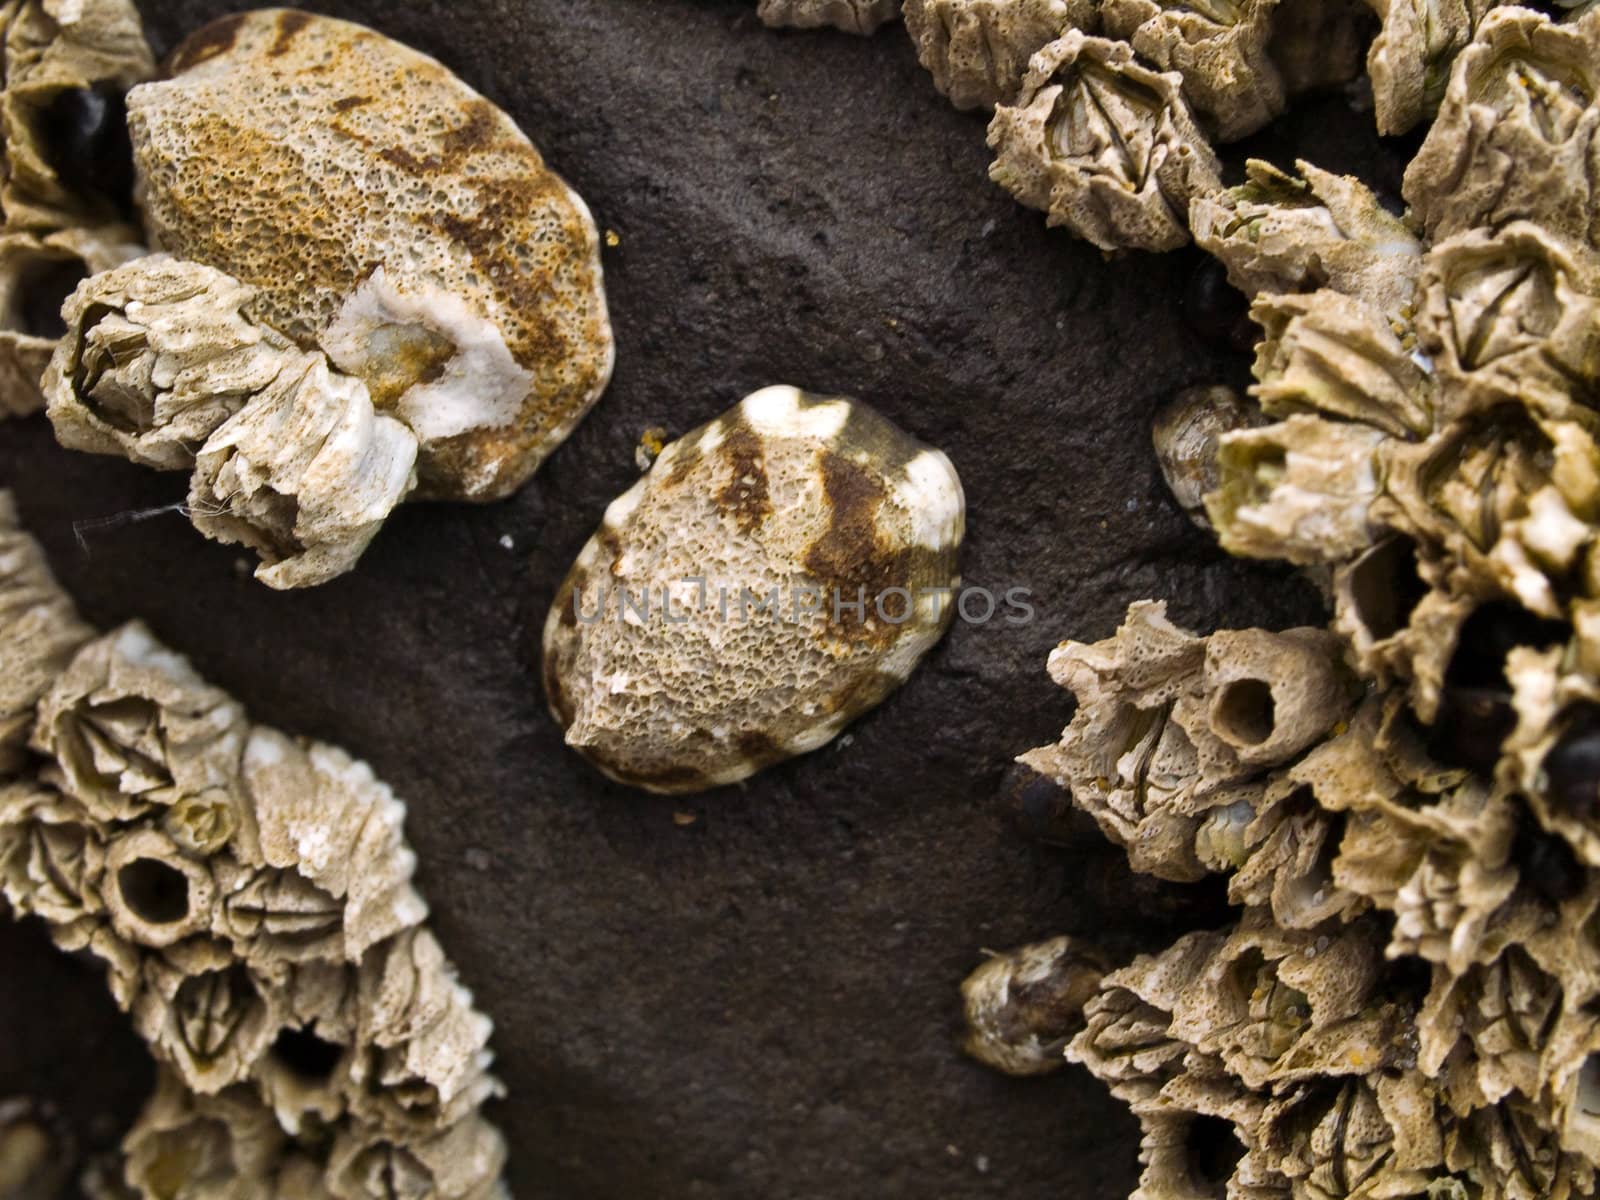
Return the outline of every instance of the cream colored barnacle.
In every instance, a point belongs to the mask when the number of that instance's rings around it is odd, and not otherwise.
[[[898,15],[900,6],[898,0],[760,0],[757,10],[758,19],[770,27],[811,29],[829,27],[848,33],[869,35]]]
[[[1452,64],[1457,54],[1471,41],[1476,27],[1498,4],[1500,0],[1366,0],[1382,21],[1382,29],[1369,47],[1367,65],[1372,84],[1378,131],[1386,135],[1402,134],[1435,111],[1445,94]]]
[[[617,780],[660,792],[687,792],[735,782],[779,760],[817,749],[906,680],[954,617],[965,508],[959,479],[945,455],[918,442],[860,403],[776,387],[754,393],[726,414],[667,447],[644,479],[614,503],[558,592],[543,634],[546,696],[571,745]]]
[[[510,118],[435,61],[363,27],[292,10],[270,9],[225,18],[196,34],[173,55],[170,78],[134,89],[127,100],[147,224],[165,250],[233,275],[254,291],[245,313],[363,381],[380,413],[400,418],[418,437],[420,494],[429,498],[493,500],[517,490],[587,413],[609,379],[615,352],[602,288],[598,233],[584,201],[552,171]]]
[[[1439,115],[1405,175],[1404,193],[1427,236],[1437,241],[1476,228],[1497,228],[1515,219],[1530,219],[1552,232],[1595,247],[1600,241],[1590,169],[1600,136],[1600,19],[1557,23],[1531,8],[1508,6],[1489,13],[1471,43],[1456,60]]]
[[[990,176],[1026,205],[1046,211],[1050,225],[1063,225],[1102,249],[1173,250],[1188,241],[1187,216],[1192,199],[1220,188],[1219,163],[1181,95],[1182,77],[1175,72],[1156,72],[1141,64],[1127,42],[1089,36],[1074,29],[1035,54],[1015,102],[998,108],[989,128],[989,145],[997,152]]]
[[[1013,101],[1019,92],[1032,55],[1073,28],[1088,33],[1099,32],[1098,0],[906,0],[903,11],[907,30],[916,44],[919,61],[931,73],[935,86],[959,109],[990,108]]]
[[[1222,434],[1262,423],[1261,414],[1227,386],[1186,388],[1160,411],[1152,425],[1152,440],[1164,478],[1182,510],[1202,528],[1211,528],[1204,507],[1204,496],[1220,486],[1219,444]]]

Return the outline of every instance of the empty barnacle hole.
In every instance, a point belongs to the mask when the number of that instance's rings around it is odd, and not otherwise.
[[[134,193],[136,175],[132,140],[128,126],[126,92],[110,80],[84,86],[61,88],[33,106],[30,121],[35,143],[62,185],[81,197],[99,196],[110,202],[123,217],[135,215]]]
[[[187,858],[169,838],[153,830],[142,830],[113,842],[107,861],[107,874],[113,884],[106,899],[118,931],[135,942],[158,948],[169,946],[209,927],[215,885],[206,866]]]
[[[322,1037],[316,1031],[316,1024],[301,1027],[285,1027],[273,1041],[269,1054],[274,1062],[303,1084],[315,1087],[325,1085],[332,1080],[346,1053],[346,1047]]]
[[[1563,622],[1542,618],[1512,602],[1496,600],[1481,605],[1462,623],[1446,670],[1438,710],[1428,732],[1427,751],[1442,763],[1486,773],[1492,771],[1499,760],[1501,747],[1517,724],[1506,666],[1511,650],[1521,646],[1543,649],[1566,641],[1571,632]]]
[[[1574,707],[1564,718],[1560,735],[1543,759],[1539,774],[1539,789],[1554,812],[1589,821],[1600,815],[1600,705],[1590,703]]]
[[[0,331],[35,339],[56,340],[69,332],[61,309],[77,288],[91,273],[87,264],[81,257],[65,249],[38,244],[31,239],[16,238],[0,254]]]
[[[1342,582],[1340,598],[1372,643],[1384,641],[1404,630],[1429,589],[1420,572],[1415,543],[1408,537],[1396,536],[1374,546],[1350,566]]]
[[[1200,1195],[1222,1199],[1246,1151],[1232,1123],[1220,1117],[1201,1115],[1190,1122],[1184,1136],[1184,1160],[1192,1183]]]
[[[1245,678],[1228,682],[1221,688],[1213,702],[1211,714],[1214,728],[1229,740],[1243,746],[1257,746],[1269,741],[1276,727],[1276,705],[1271,686],[1266,680]]]

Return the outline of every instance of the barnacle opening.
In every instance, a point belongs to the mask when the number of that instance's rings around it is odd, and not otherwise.
[[[1542,790],[1555,810],[1587,820],[1600,817],[1600,706],[1584,705],[1576,711],[1557,741],[1546,755],[1541,766]]]
[[[191,912],[190,881],[180,870],[157,858],[141,857],[126,864],[117,872],[117,886],[123,901],[131,912],[145,922],[157,926],[177,924],[185,920]]]
[[[68,331],[62,312],[64,303],[90,274],[87,264],[78,256],[56,248],[40,247],[31,252],[14,267],[15,273],[5,286],[4,305],[0,310],[0,328],[30,337],[53,340],[63,337]]]
[[[300,1080],[308,1084],[319,1085],[328,1082],[333,1076],[345,1054],[345,1047],[317,1035],[314,1024],[300,1028],[284,1028],[274,1041],[271,1050],[273,1059]]]
[[[33,123],[36,127],[35,143],[60,182],[75,195],[104,197],[125,217],[135,215],[134,193],[136,177],[132,140],[128,129],[126,91],[112,82],[104,81],[85,87],[62,88],[36,107]]]
[[[1409,538],[1395,537],[1375,547],[1352,565],[1350,573],[1350,596],[1354,605],[1355,615],[1374,642],[1386,640],[1407,627],[1414,612],[1430,589],[1420,574],[1416,544]]]
[[[1276,703],[1270,683],[1262,679],[1247,678],[1230,682],[1220,691],[1213,705],[1212,718],[1217,731],[1240,745],[1251,746],[1261,745],[1271,738],[1276,727]]]
[[[1184,1156],[1191,1180],[1200,1194],[1221,1200],[1246,1152],[1232,1122],[1219,1117],[1202,1115],[1191,1121],[1185,1136]]]

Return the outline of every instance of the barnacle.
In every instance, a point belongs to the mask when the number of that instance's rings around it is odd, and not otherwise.
[[[156,74],[155,62],[144,38],[139,15],[131,0],[10,0],[0,8],[0,34],[3,38],[3,72],[0,76],[0,133],[4,154],[0,201],[7,233],[26,231],[40,235],[76,227],[99,228],[129,219],[134,181],[122,115],[125,92]]]
[[[1074,29],[1036,53],[1014,103],[998,107],[989,128],[989,145],[997,152],[990,176],[1028,206],[1047,211],[1050,225],[1064,225],[1106,251],[1126,247],[1154,250],[1173,249],[1188,240],[1186,217],[1191,199],[1220,187],[1219,165],[1181,94],[1182,77],[1175,72],[1158,72],[1140,64],[1128,43],[1090,36]]]
[[[1335,175],[1300,161],[1295,176],[1254,158],[1247,163],[1247,182],[1237,187],[1197,196],[1187,214],[1197,243],[1227,266],[1230,281],[1253,299],[1263,293],[1305,293],[1322,286],[1372,306],[1389,321],[1410,308],[1423,248],[1401,220],[1386,211],[1367,187],[1352,177]]]
[[[404,423],[376,409],[366,383],[333,369],[321,351],[302,352],[279,333],[245,316],[260,294],[229,276],[194,263],[153,256],[96,276],[81,285],[63,310],[71,334],[62,340],[43,379],[50,416],[61,444],[89,451],[119,454],[161,469],[193,469],[188,509],[198,530],[219,541],[246,544],[263,559],[256,577],[277,588],[318,584],[351,568],[392,511],[415,487],[418,438]]]
[[[1181,72],[1185,95],[1195,110],[1204,116],[1220,141],[1234,141],[1264,126],[1285,107],[1283,82],[1267,51],[1277,0],[1218,0],[1196,4],[1171,3],[1167,0],[1102,0],[1102,23],[1106,35],[1125,39],[1147,61],[1161,70]]]
[[[760,0],[756,14],[764,24],[775,27],[813,28],[830,27],[849,33],[869,35],[899,14],[898,0]]]
[[[0,894],[18,914],[42,917],[63,949],[89,952],[106,962],[110,988],[163,1067],[158,1090],[126,1144],[128,1180],[143,1197],[328,1196],[351,1200],[402,1195],[477,1198],[497,1195],[505,1145],[478,1109],[501,1089],[489,1073],[491,1028],[424,923],[428,909],[411,884],[416,859],[403,839],[404,806],[368,767],[336,748],[251,724],[241,707],[136,623],[97,638],[76,620],[5,499],[1,511],[5,594],[19,597],[3,645],[20,660],[14,724],[29,728],[37,768],[13,757],[0,790]]]
[[[1369,50],[1367,64],[1372,83],[1378,132],[1387,135],[1404,133],[1437,109],[1444,95],[1455,57],[1471,40],[1477,27],[1500,0],[1368,0],[1383,24]]]
[[[610,377],[614,350],[601,279],[598,234],[584,201],[553,172],[510,118],[435,61],[361,26],[290,10],[268,9],[225,19],[196,34],[174,53],[170,78],[133,89],[127,103],[147,222],[154,239],[175,255],[226,272],[252,289],[245,314],[309,351],[321,348],[338,370],[363,381],[379,411],[399,418],[417,436],[420,493],[431,498],[494,500],[515,492],[588,412]]]
[[[614,503],[558,591],[544,628],[544,682],[547,699],[570,744],[619,781],[662,792],[693,791],[735,782],[785,758],[817,749],[904,682],[956,615],[957,555],[964,531],[965,501],[951,462],[858,402],[775,387],[752,394],[729,412],[666,447],[646,476]]]
[[[1218,386],[1185,389],[1163,408],[1153,423],[1152,438],[1164,479],[1183,511],[1204,528],[1210,528],[1203,497],[1217,488],[1221,481],[1218,459],[1222,434],[1261,423],[1258,413],[1230,388]]]
[[[1083,1027],[1082,1007],[1097,990],[1109,964],[1098,950],[1072,938],[1060,937],[992,957],[969,977],[962,986],[968,1030],[963,1049],[978,1060],[1012,1075],[1043,1074],[1062,1068],[1062,1052],[1067,1042]]]
[[[1097,0],[905,0],[904,15],[907,31],[916,43],[919,61],[932,75],[935,86],[959,109],[990,108],[1013,101],[1020,90],[1032,56],[1073,28],[1088,33],[1098,33],[1099,17]]]
[[[1462,51],[1437,119],[1406,173],[1404,191],[1425,233],[1435,241],[1479,228],[1497,228],[1518,220],[1529,220],[1558,236],[1574,240],[1591,250],[1600,240],[1590,179],[1600,131],[1600,66],[1600,22],[1593,18],[1559,23],[1529,8],[1511,6],[1495,10],[1482,22],[1472,43]]]

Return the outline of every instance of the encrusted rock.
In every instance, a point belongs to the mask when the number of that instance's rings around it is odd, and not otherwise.
[[[554,173],[508,116],[435,61],[360,26],[291,10],[269,9],[226,18],[197,33],[173,55],[170,79],[136,88],[127,99],[148,224],[164,249],[235,276],[253,290],[245,315],[282,333],[303,350],[323,349],[337,368],[364,381],[378,410],[402,420],[420,441],[419,480],[425,497],[490,500],[515,492],[586,414],[610,378],[614,349],[603,293],[597,231],[584,201]]]
[[[964,497],[952,464],[860,403],[776,387],[754,393],[726,414],[665,448],[646,477],[616,501],[556,595],[544,632],[544,682],[549,702],[571,745],[617,780],[661,792],[687,792],[735,782],[777,761],[818,748],[903,683],[947,627],[956,610],[957,557],[964,530]]]
[[[992,108],[1015,100],[1033,55],[1074,28],[1087,33],[1099,32],[1098,0],[905,0],[904,15],[907,29],[916,44],[919,61],[932,75],[936,87],[959,109]]]
[[[1106,251],[1125,248],[1167,251],[1188,241],[1187,216],[1192,199],[1220,188],[1219,163],[1181,95],[1182,77],[1175,72],[1160,73],[1140,64],[1129,44],[1072,31],[1040,50],[1033,59],[1015,102],[998,108],[989,129],[989,145],[997,152],[990,176],[1028,206],[1047,211],[1049,225],[1062,225]]]

